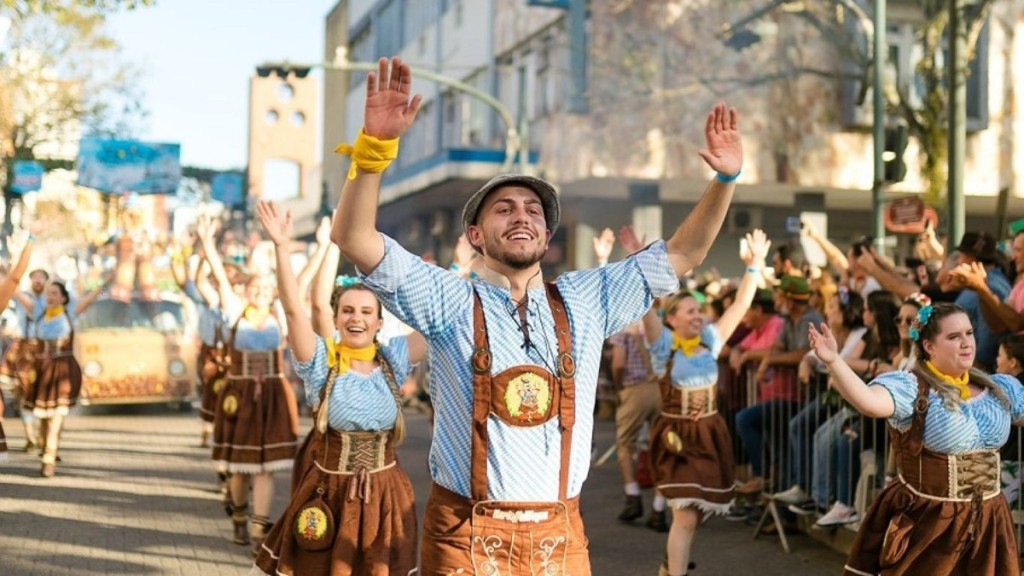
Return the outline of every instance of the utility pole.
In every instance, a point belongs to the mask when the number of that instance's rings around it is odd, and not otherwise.
[[[886,0],[874,0],[873,25],[873,146],[874,175],[872,189],[872,227],[876,253],[884,254],[884,238],[885,234],[883,208],[883,187],[885,167],[883,156],[885,149],[885,130],[886,116],[884,96],[884,73],[887,55],[886,40]]]
[[[962,5],[964,0],[949,0],[949,33],[950,59],[947,66],[949,92],[948,129],[948,186],[947,191],[948,213],[948,246],[955,246],[963,235],[965,228],[965,206],[963,185],[966,137],[966,84],[963,71],[965,66],[966,42],[966,30]]]

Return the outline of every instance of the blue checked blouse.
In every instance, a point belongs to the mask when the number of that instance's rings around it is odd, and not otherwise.
[[[925,421],[924,443],[927,448],[938,453],[956,455],[984,449],[998,449],[1007,441],[1010,424],[1024,416],[1024,389],[1016,377],[1000,374],[992,374],[991,379],[1006,392],[1011,404],[1009,411],[988,389],[974,397],[960,403],[960,413],[944,407],[942,398],[934,391],[929,391],[929,406]],[[883,374],[872,380],[871,385],[883,386],[892,396],[895,406],[895,411],[888,421],[899,430],[906,430],[911,425],[917,391],[917,379],[911,372],[897,371]]]
[[[196,304],[196,308],[198,315],[198,334],[202,342],[208,346],[214,346],[216,337],[216,330],[222,326],[223,320],[220,309],[215,307],[210,307],[197,289],[193,280],[189,279],[186,283],[184,293]]]
[[[76,316],[65,306],[65,312],[48,321],[43,314],[26,329],[27,336],[48,340],[55,340],[68,337],[71,333]]]
[[[225,342],[230,342],[232,328],[238,320],[234,346],[237,350],[258,351],[270,351],[277,350],[281,345],[283,336],[278,318],[284,317],[278,311],[279,303],[275,301],[273,313],[266,319],[262,326],[257,327],[243,317],[239,320],[246,307],[243,304],[236,300],[229,303],[227,309],[222,309],[226,321],[223,326]]]
[[[432,400],[435,410],[434,440],[429,457],[431,476],[438,485],[470,498],[470,475],[473,381],[470,360],[473,349],[473,286],[479,291],[488,328],[492,358],[492,375],[520,364],[536,365],[555,373],[557,346],[553,317],[542,284],[528,290],[527,320],[531,345],[526,346],[509,288],[459,277],[412,254],[384,234],[385,257],[370,275],[361,275],[366,285],[375,291],[387,309],[426,338],[431,369]],[[664,241],[659,241],[622,261],[597,269],[568,272],[555,280],[566,304],[571,330],[573,353],[576,364],[576,420],[573,432],[567,497],[578,496],[589,470],[597,374],[603,340],[644,315],[655,297],[678,290],[678,280],[668,260]],[[514,427],[505,424],[492,414],[488,426],[488,498],[506,501],[557,501],[560,461],[560,436],[557,418],[535,427]]]
[[[718,382],[718,368],[717,359],[723,344],[714,325],[706,324],[701,331],[701,343],[705,345],[688,358],[680,351],[676,350],[671,377],[674,385],[679,388],[699,388]],[[673,339],[671,330],[663,326],[661,335],[650,347],[652,367],[659,376],[664,375],[668,360],[672,352]]]
[[[397,415],[396,399],[381,369],[377,368],[367,375],[351,370],[337,376],[329,400],[328,424],[332,429],[345,431],[366,431],[387,430],[393,428]],[[329,368],[327,364],[325,340],[317,334],[314,355],[308,362],[294,362],[295,371],[304,383],[307,403],[315,408],[319,405],[321,389],[325,386]],[[396,384],[400,387],[411,371],[406,337],[391,337],[388,344],[380,347],[380,352],[390,364],[394,373]]]

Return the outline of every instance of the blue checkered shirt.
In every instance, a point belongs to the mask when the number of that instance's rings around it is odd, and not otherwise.
[[[435,415],[434,438],[428,459],[432,477],[439,485],[467,498],[471,497],[470,480],[473,379],[470,358],[473,351],[473,287],[479,292],[487,324],[494,375],[516,365],[537,365],[555,374],[557,349],[554,321],[542,284],[533,285],[528,291],[527,319],[531,345],[526,347],[509,288],[459,277],[406,251],[394,240],[384,235],[385,257],[371,274],[362,277],[366,285],[375,291],[387,309],[426,338],[431,369],[431,386]],[[667,258],[665,243],[660,241],[624,260],[602,268],[564,273],[555,282],[564,299],[571,329],[572,353],[576,363],[576,401],[567,497],[578,496],[589,470],[598,366],[604,339],[641,317],[649,309],[655,296],[665,295],[679,288],[678,280]],[[534,427],[510,427],[491,413],[488,428],[489,445],[487,461],[488,499],[507,501],[556,501],[558,496],[561,450],[558,418]]]

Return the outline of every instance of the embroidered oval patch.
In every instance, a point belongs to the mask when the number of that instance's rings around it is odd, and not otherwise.
[[[295,522],[293,526],[296,542],[300,548],[310,551],[318,551],[326,549],[332,546],[335,537],[333,523],[333,516],[323,501],[318,499],[310,502],[301,508],[295,518]]]
[[[546,417],[551,401],[550,391],[547,380],[541,375],[530,372],[525,372],[516,376],[509,382],[504,397],[504,401],[511,417],[522,422],[529,422]]]
[[[213,382],[212,386],[212,390],[215,395],[218,395],[223,389],[226,383],[226,378],[218,378]]]

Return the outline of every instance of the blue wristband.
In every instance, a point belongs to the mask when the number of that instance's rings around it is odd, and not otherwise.
[[[716,173],[715,179],[722,183],[730,183],[736,181],[741,174],[743,170],[738,170],[735,174],[731,175],[725,175],[721,173]]]
[[[749,266],[746,269],[746,271],[752,273],[756,274],[760,272],[760,268]]]

